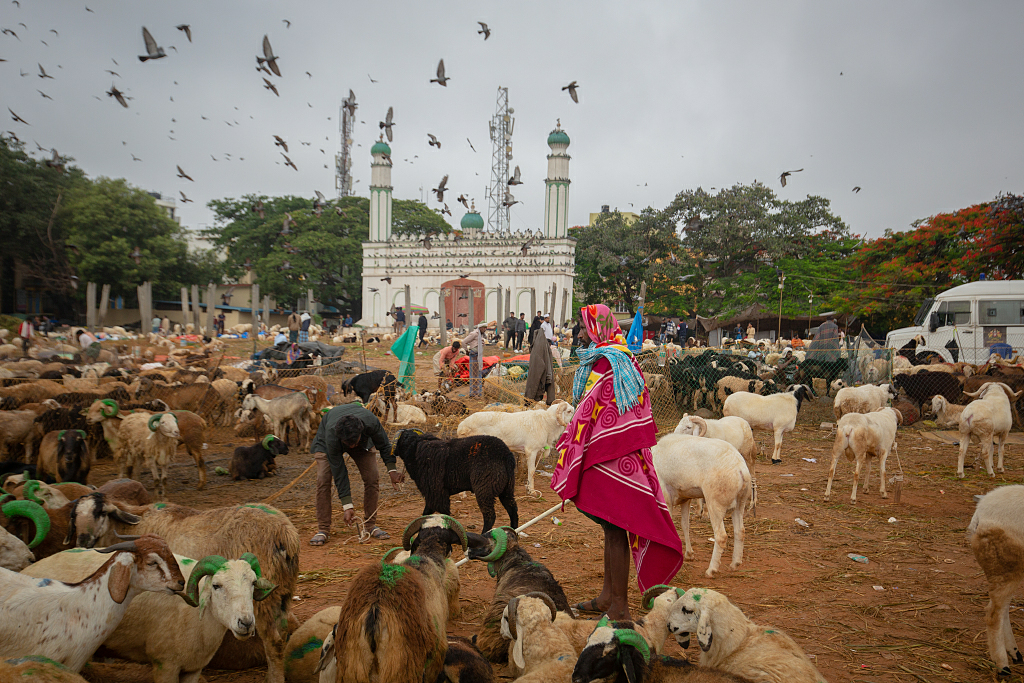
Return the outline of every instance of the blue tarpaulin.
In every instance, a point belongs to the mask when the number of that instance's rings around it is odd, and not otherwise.
[[[639,306],[638,309],[627,334],[627,348],[634,353],[639,351],[642,347],[643,335],[643,306]]]

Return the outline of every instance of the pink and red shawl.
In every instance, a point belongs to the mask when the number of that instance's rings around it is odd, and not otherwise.
[[[556,446],[559,457],[550,487],[564,500],[572,500],[578,509],[626,529],[641,591],[660,583],[669,583],[684,562],[680,540],[654,470],[650,447],[656,444],[656,427],[652,415],[649,393],[645,387],[638,404],[620,416],[616,408],[611,363],[602,357],[594,364],[593,371],[602,375],[580,401],[573,419]]]

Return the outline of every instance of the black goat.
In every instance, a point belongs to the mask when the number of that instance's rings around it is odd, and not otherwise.
[[[444,675],[450,683],[492,683],[495,679],[490,663],[481,654],[472,643],[470,639],[454,635],[447,635],[448,648],[445,656]]]
[[[488,563],[488,572],[498,580],[492,600],[482,619],[482,625],[473,642],[490,662],[503,663],[508,661],[509,641],[505,640],[500,633],[502,614],[510,599],[534,591],[544,593],[552,599],[558,611],[572,615],[568,600],[560,584],[544,565],[535,561],[518,543],[518,534],[511,528],[497,528],[483,534],[467,533],[469,545],[468,556],[471,560],[480,560]]]
[[[400,384],[397,379],[389,370],[376,370],[360,374],[342,383],[343,396],[347,396],[354,392],[362,401],[364,405],[370,407],[370,397],[380,390],[380,397],[385,405],[383,418],[387,418],[389,407],[394,409],[394,420],[397,421],[397,391]]]
[[[444,441],[415,429],[408,429],[401,432],[396,442],[395,454],[403,460],[407,472],[412,478],[425,501],[423,515],[438,513],[450,515],[450,496],[463,491],[473,491],[483,516],[483,531],[491,530],[495,521],[495,498],[499,499],[508,514],[513,527],[518,526],[518,511],[515,499],[515,482],[516,460],[514,455],[500,438],[484,435]]]
[[[893,379],[893,387],[897,390],[902,390],[912,400],[917,401],[919,411],[934,395],[941,395],[950,403],[958,403],[962,392],[961,381],[951,373],[923,371],[915,374],[898,374]]]
[[[61,482],[77,482],[86,485],[92,462],[92,454],[86,439],[85,431],[74,429],[67,429],[48,433],[41,441],[38,453],[37,468],[42,473],[53,475]]]
[[[88,406],[98,399],[111,399],[116,401],[120,404],[129,402],[131,398],[126,390],[122,387],[117,387],[102,395],[84,392],[65,392],[54,397],[54,401],[64,406],[83,405]]]
[[[248,446],[236,448],[229,466],[229,471],[234,481],[244,479],[262,479],[276,469],[275,457],[279,455],[287,455],[289,451],[287,443],[272,435],[268,435],[261,442]]]

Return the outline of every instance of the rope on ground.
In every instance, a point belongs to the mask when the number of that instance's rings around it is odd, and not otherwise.
[[[264,504],[269,504],[296,485],[315,465],[317,461],[313,460],[307,468],[290,483],[277,492],[266,498],[261,502]]]

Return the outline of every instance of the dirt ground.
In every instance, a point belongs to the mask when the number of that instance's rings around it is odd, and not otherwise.
[[[887,500],[879,498],[877,470],[869,490],[860,489],[856,505],[849,503],[852,469],[845,460],[840,463],[830,504],[822,502],[834,438],[819,423],[833,421],[830,398],[804,406],[796,430],[784,438],[782,465],[770,465],[771,435],[757,432],[762,452],[755,469],[760,494],[756,518],[747,517],[744,562],[736,571],[728,569],[729,547],[723,557],[723,571],[712,580],[704,577],[712,549],[710,524],[695,516],[690,524],[697,558],[685,563],[671,584],[681,587],[703,586],[723,592],[755,622],[784,629],[803,647],[829,681],[981,681],[993,678],[986,653],[983,612],[988,588],[963,535],[975,507],[973,497],[1001,484],[1020,483],[1024,446],[1006,446],[1007,474],[989,478],[979,462],[961,481],[955,474],[957,446],[923,438],[915,426],[899,429],[899,457],[889,457],[888,475],[903,473],[901,500],[897,504],[891,483]],[[333,534],[327,545],[316,549],[306,543],[316,529],[313,501],[316,474],[310,471],[272,503],[290,517],[302,536],[301,572],[293,609],[300,621],[344,599],[348,582],[358,570],[398,543],[404,526],[422,511],[422,499],[410,480],[401,492],[392,490],[382,469],[380,524],[393,539],[360,544],[354,529],[342,526],[340,506],[336,504]],[[296,447],[278,460],[278,474],[263,481],[232,482],[213,474],[213,467],[226,467],[234,447],[250,441],[236,438],[229,427],[210,430],[206,458],[210,476],[206,490],[197,492],[195,467],[181,450],[169,480],[168,501],[203,508],[264,500],[295,480],[312,461]],[[602,586],[602,538],[599,528],[568,504],[557,526],[547,517],[526,532],[530,553],[550,568],[573,603],[595,597]],[[483,564],[474,561],[461,569],[462,615],[448,629],[466,637],[475,632],[495,587]],[[547,493],[540,500],[529,497],[520,484],[520,520],[529,520],[558,502],[541,475],[536,486]],[[454,515],[470,530],[480,527],[481,517],[473,499],[453,498]],[[207,671],[208,681],[262,682],[262,670],[239,672]],[[92,483],[99,484],[116,475],[109,460],[94,468]],[[370,349],[367,363],[396,370],[395,359]],[[361,488],[357,471],[350,465],[357,507],[361,510]],[[641,614],[635,581],[630,591],[633,614]],[[422,388],[432,385],[429,368],[417,372]],[[1010,612],[1016,629],[1023,627],[1019,606]],[[670,655],[685,656],[674,642],[667,647]],[[850,560],[847,554],[867,556],[867,565]],[[508,520],[499,504],[498,525]],[[1023,681],[1019,665],[1010,680]],[[426,367],[435,347],[422,356]],[[148,471],[140,480],[151,486]],[[968,465],[978,448],[971,446]]]

